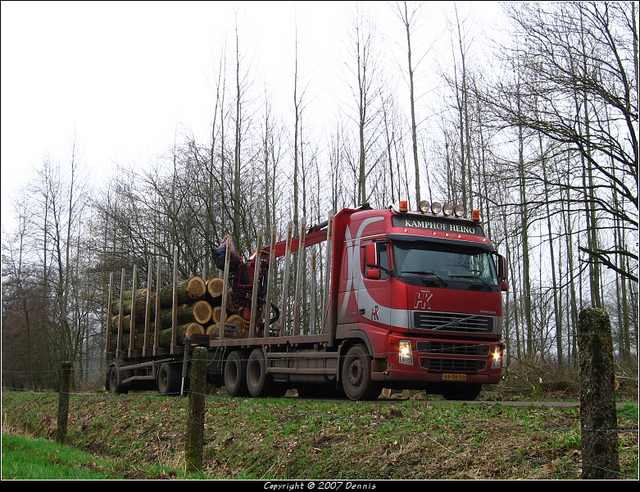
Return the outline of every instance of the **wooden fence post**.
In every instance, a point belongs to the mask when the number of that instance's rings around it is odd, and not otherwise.
[[[205,395],[207,356],[207,351],[205,347],[196,347],[193,351],[191,372],[190,376],[189,403],[189,409],[186,436],[186,440],[185,459],[187,472],[196,472],[202,470],[203,460]]]
[[[70,385],[71,370],[72,366],[71,362],[66,361],[62,363],[61,372],[61,382],[59,392],[57,427],[55,437],[56,442],[63,444],[66,443],[68,422]]]
[[[580,370],[580,407],[583,471],[581,476],[585,479],[606,479],[619,478],[619,463],[617,421],[615,398],[615,381],[613,359],[613,346],[609,316],[605,310],[597,308],[588,308],[580,312],[578,322],[578,335]]]

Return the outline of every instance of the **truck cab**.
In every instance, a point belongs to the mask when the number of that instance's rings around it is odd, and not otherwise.
[[[442,394],[448,398],[474,399],[484,384],[495,384],[500,380],[502,364],[502,305],[501,292],[506,289],[505,262],[486,236],[475,212],[473,220],[456,216],[453,210],[446,214],[430,211],[388,210],[346,210],[336,215],[336,254],[342,259],[335,262],[333,274],[336,303],[334,307],[336,339],[348,341],[358,340],[370,353],[372,368],[369,385],[375,393],[382,386],[387,388],[422,389]],[[357,378],[357,372],[344,371],[343,377]]]

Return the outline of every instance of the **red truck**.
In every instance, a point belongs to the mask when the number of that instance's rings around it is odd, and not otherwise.
[[[196,345],[208,347],[208,381],[225,387],[229,395],[260,397],[282,395],[288,388],[296,388],[301,395],[342,394],[353,400],[377,399],[383,388],[424,390],[451,399],[475,400],[484,384],[498,384],[503,365],[502,320],[502,292],[507,289],[506,260],[499,255],[483,230],[477,210],[468,218],[462,218],[461,208],[421,202],[419,211],[409,211],[404,201],[398,209],[342,209],[325,223],[309,228],[302,224],[298,237],[292,237],[291,227],[286,241],[275,243],[276,231],[271,231],[270,244],[263,246],[261,238],[255,253],[246,262],[228,247],[221,249],[224,287],[219,301],[221,319],[210,327],[188,333],[180,344],[174,314],[172,346],[163,348],[158,345],[159,334],[145,322],[145,341],[142,346],[118,346],[107,354],[110,365],[107,386],[113,393],[152,387],[164,394],[183,393],[189,382],[190,354]],[[324,246],[324,283],[315,290],[322,291],[318,321],[305,326],[300,310],[303,305],[302,282],[319,276],[315,266],[308,268],[307,250],[316,245]],[[296,254],[297,264],[293,300],[283,296],[280,306],[273,299],[276,262],[284,260],[281,292],[289,292],[287,281]],[[241,317],[241,326],[229,324],[231,309]]]

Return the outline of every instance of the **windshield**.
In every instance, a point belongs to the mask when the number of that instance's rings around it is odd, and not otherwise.
[[[454,288],[468,288],[482,290],[498,288],[498,283],[495,266],[490,252],[485,249],[447,244],[410,241],[393,241],[393,258],[396,275],[405,282],[416,285],[431,285]]]

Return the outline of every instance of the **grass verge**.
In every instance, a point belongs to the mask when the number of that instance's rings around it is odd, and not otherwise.
[[[45,479],[50,480],[74,480],[107,479],[120,478],[109,471],[108,466],[104,460],[97,461],[89,454],[69,446],[61,445],[53,441],[42,439],[28,438],[20,436],[2,434],[2,480],[18,479],[37,480]]]
[[[74,468],[98,472],[97,478],[155,479],[164,478],[259,479],[417,480],[422,479],[574,479],[581,475],[580,421],[578,408],[542,408],[530,406],[474,405],[447,402],[434,404],[418,400],[383,400],[375,402],[325,401],[293,398],[253,399],[210,397],[206,402],[204,466],[201,475],[188,477],[184,476],[184,435],[188,413],[188,399],[144,393],[121,395],[102,393],[71,397],[68,434],[70,446],[89,454],[83,460],[76,458],[66,461]],[[3,433],[39,438],[38,446],[55,445],[50,440],[55,435],[57,394],[3,392]],[[619,413],[621,479],[638,479],[637,407],[629,405]],[[44,455],[58,466],[60,454],[47,451]],[[23,471],[18,473],[19,478],[28,478]],[[6,459],[3,438],[3,461]],[[100,476],[103,470],[111,475]]]

